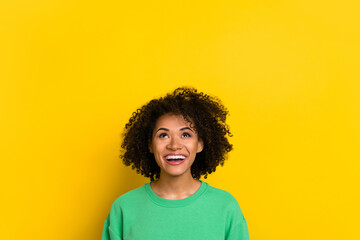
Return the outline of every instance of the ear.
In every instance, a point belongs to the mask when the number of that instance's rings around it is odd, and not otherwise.
[[[150,153],[153,153],[153,148],[151,143],[148,144],[148,145]]]
[[[200,138],[198,144],[197,149],[197,153],[201,152],[203,150],[204,146],[203,140],[201,139]]]

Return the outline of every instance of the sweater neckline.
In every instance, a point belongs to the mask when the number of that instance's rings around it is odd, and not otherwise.
[[[199,180],[201,183],[200,188],[192,195],[186,198],[177,200],[172,200],[163,198],[155,194],[152,189],[150,185],[152,181],[148,183],[145,184],[145,188],[147,195],[152,201],[158,205],[166,207],[173,207],[173,208],[186,206],[192,203],[205,192],[208,186],[208,184],[207,183],[200,180]]]

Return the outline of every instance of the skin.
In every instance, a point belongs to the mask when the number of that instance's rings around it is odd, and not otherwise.
[[[162,116],[157,120],[149,147],[150,152],[154,154],[155,159],[160,169],[160,176],[159,180],[151,182],[151,187],[155,194],[166,199],[176,200],[185,198],[190,196],[196,192],[200,188],[201,182],[193,178],[191,174],[191,166],[195,160],[196,154],[203,150],[203,141],[198,136],[194,128],[191,128],[189,123],[184,119],[182,115],[167,114]],[[172,165],[168,164],[165,158],[166,155],[175,153],[185,155],[186,157],[185,161],[178,165]]]

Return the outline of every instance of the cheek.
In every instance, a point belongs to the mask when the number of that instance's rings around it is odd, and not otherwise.
[[[154,152],[158,151],[158,149],[159,143],[155,140],[157,139],[153,139],[152,141],[152,145],[151,145]]]
[[[197,151],[198,145],[194,143],[188,145],[188,149],[189,149],[192,155],[196,155]]]
[[[153,146],[156,152],[157,151],[161,151],[163,148],[164,143],[159,141],[160,142],[155,142],[155,144]]]
[[[164,147],[163,144],[159,143],[157,143],[153,145],[153,151],[155,158],[156,156],[160,156],[162,155],[164,151]]]

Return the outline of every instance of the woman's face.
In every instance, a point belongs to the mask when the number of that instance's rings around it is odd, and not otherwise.
[[[203,147],[203,142],[199,139],[197,134],[194,129],[190,127],[190,123],[185,120],[182,115],[166,114],[158,119],[155,126],[152,137],[152,141],[149,146],[151,154],[153,153],[156,161],[161,170],[160,176],[168,175],[174,177],[186,175],[191,175],[191,166],[195,159],[197,153],[202,151]]]

